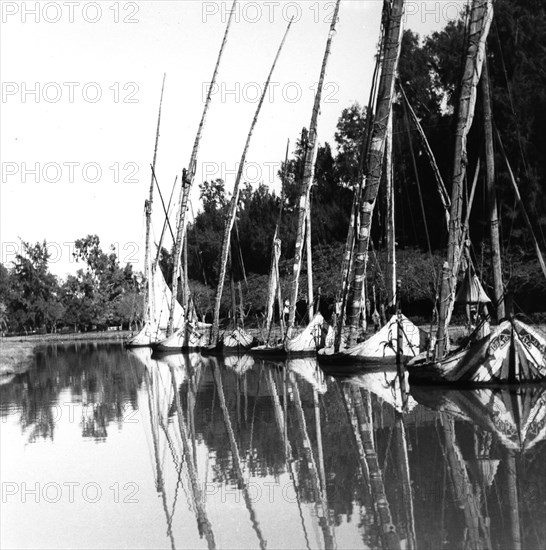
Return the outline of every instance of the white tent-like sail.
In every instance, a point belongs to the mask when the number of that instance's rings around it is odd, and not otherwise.
[[[159,266],[151,269],[147,277],[148,289],[147,319],[142,329],[132,338],[125,344],[129,347],[138,347],[151,346],[165,338],[169,315],[169,310],[172,294],[164,278]],[[181,327],[184,325],[184,312],[182,307],[177,300],[175,308],[175,327]]]
[[[336,364],[341,366],[358,365],[380,366],[396,364],[398,348],[398,322],[402,333],[402,346],[401,353],[403,360],[415,357],[420,353],[422,334],[419,328],[401,313],[399,322],[396,315],[393,315],[387,324],[375,334],[363,342],[335,353],[333,346],[318,351],[318,358],[321,363]]]
[[[334,331],[332,327],[326,323],[322,315],[318,312],[302,332],[285,341],[285,349],[287,353],[292,354],[302,353],[301,354],[315,353],[317,349],[326,346],[333,346]]]
[[[490,334],[470,346],[454,352],[441,361],[427,361],[426,357],[420,357],[408,362],[411,384],[420,384],[435,383],[439,384],[456,383],[461,386],[495,385],[499,384],[540,382],[546,380],[546,337],[538,331],[520,321],[508,319],[493,329]]]

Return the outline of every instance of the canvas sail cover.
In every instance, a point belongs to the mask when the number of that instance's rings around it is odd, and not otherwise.
[[[333,328],[327,324],[321,314],[317,313],[313,318],[304,331],[292,338],[286,340],[285,345],[285,350],[290,353],[305,353],[315,351],[325,346],[333,346],[334,334]]]
[[[421,364],[417,361],[409,364],[412,380],[416,383],[450,382],[469,385],[478,384],[521,383],[546,381],[546,338],[543,334],[518,320],[506,320],[493,329],[490,334],[469,347],[449,355],[442,361]]]
[[[170,303],[171,303],[172,294],[164,278],[162,271],[158,267],[153,274],[153,300],[154,307],[152,312],[151,319],[159,329],[166,330],[168,324]],[[184,322],[184,312],[182,306],[176,301],[174,313],[174,322],[173,327],[178,328],[182,326]]]
[[[518,320],[511,321],[507,320],[502,323],[491,333],[486,357],[482,364],[473,371],[465,373],[463,369],[459,370],[464,378],[473,382],[488,382],[492,381],[507,382],[511,380],[515,382],[534,381],[546,378],[546,338],[537,331]]]
[[[482,286],[477,276],[474,274],[467,273],[464,278],[462,284],[457,293],[455,301],[462,304],[467,304],[490,303],[491,301]]]
[[[360,358],[364,358],[370,360],[376,359],[378,360],[390,357],[395,359],[397,354],[397,345],[398,327],[397,316],[395,313],[384,327],[371,337],[363,342],[340,352],[340,354],[348,356],[355,359]],[[402,355],[406,357],[413,357],[419,354],[420,350],[421,334],[419,328],[403,315],[401,315],[401,326],[403,335],[402,342]]]
[[[171,291],[166,283],[160,268],[149,272],[148,285],[148,300],[145,325],[136,335],[127,342],[127,347],[133,347],[150,346],[165,339],[169,315],[169,309],[172,295]],[[175,306],[173,327],[180,328],[184,323],[184,312],[182,307],[177,301]]]
[[[224,335],[223,340],[223,347],[226,349],[250,349],[254,343],[254,337],[247,332],[243,329],[238,327],[232,331]]]
[[[184,322],[182,326],[176,329],[169,337],[162,340],[158,343],[155,349],[159,351],[167,352],[172,351],[180,351],[184,349],[195,349],[206,345],[206,337],[190,322]]]

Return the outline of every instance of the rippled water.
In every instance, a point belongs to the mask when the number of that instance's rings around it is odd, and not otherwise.
[[[323,375],[313,359],[272,363],[247,357],[219,359],[196,354],[153,360],[147,350],[127,351],[117,345],[82,344],[49,347],[37,355],[36,364],[25,374],[1,385],[0,466],[2,489],[0,544],[2,548],[481,548],[543,548],[546,537],[546,397],[543,387],[506,391],[443,391],[423,389],[403,397],[392,373],[376,373],[341,381]]]

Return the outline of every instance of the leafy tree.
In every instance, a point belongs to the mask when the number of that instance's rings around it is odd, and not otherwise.
[[[75,240],[75,259],[87,262],[87,270],[79,269],[76,275],[68,278],[64,288],[67,307],[67,323],[88,327],[94,325],[101,327],[116,325],[128,324],[132,319],[130,310],[121,306],[119,302],[125,302],[125,294],[134,292],[137,287],[136,279],[133,273],[131,264],[127,264],[124,269],[120,267],[114,247],[110,248],[110,253],[105,253],[101,248],[98,236],[89,234],[86,238]]]
[[[367,109],[362,107],[357,102],[352,105],[344,109],[339,118],[335,135],[335,140],[338,152],[335,159],[335,165],[336,173],[340,185],[352,188],[359,183],[359,166],[362,148],[366,130],[366,123]]]
[[[9,306],[10,317],[14,323],[14,328],[26,330],[51,330],[55,328],[63,313],[63,308],[60,302],[60,289],[56,277],[49,272],[48,266],[49,254],[46,241],[32,245],[23,241],[23,253],[16,256],[14,268],[10,277],[12,284],[12,291]]]

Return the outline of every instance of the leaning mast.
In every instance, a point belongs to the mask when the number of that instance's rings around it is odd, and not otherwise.
[[[447,329],[453,308],[455,296],[455,289],[462,255],[461,238],[463,234],[462,214],[463,210],[463,186],[468,161],[466,148],[468,135],[473,118],[477,92],[477,87],[481,74],[485,53],[486,40],[493,16],[493,5],[492,0],[473,0],[470,16],[469,40],[461,88],[457,123],[455,137],[455,157],[453,169],[448,251],[447,260],[443,266],[439,307],[439,314],[437,338],[437,358],[442,359],[447,349],[446,341]]]
[[[145,321],[150,321],[152,317],[155,317],[155,308],[153,290],[153,282],[152,263],[150,260],[150,247],[151,219],[153,199],[154,179],[160,131],[160,124],[164,87],[166,75],[164,73],[163,77],[158,115],[154,151],[152,165],[152,170],[151,181],[149,191],[149,197],[145,204],[146,228],[145,243],[144,273],[147,280],[144,289],[144,303],[146,308],[145,313]]]
[[[254,129],[264,101],[274,69],[283,47],[292,22],[291,18],[275,57],[268,76],[253,119],[251,125],[240,161],[234,187],[224,231],[219,278],[216,296],[213,322],[211,336],[211,341],[213,345],[217,343],[219,332],[219,323],[221,300],[226,272],[231,232],[234,224],[239,194],[239,186],[245,164],[246,156]]]
[[[177,231],[174,252],[174,265],[172,283],[172,293],[167,332],[167,336],[171,335],[173,331],[174,317],[174,312],[177,299],[178,283],[178,277],[180,273],[182,258],[182,248],[187,222],[186,215],[189,197],[191,189],[195,176],[197,165],[197,157],[199,145],[207,114],[210,104],[213,90],[216,80],[221,59],[227,39],[233,16],[238,0],[234,0],[227,23],[226,28],[210,84],[201,118],[196,135],[188,169],[183,172],[179,203]]]
[[[287,329],[289,337],[295,323],[296,304],[298,296],[299,279],[301,270],[306,223],[307,208],[313,177],[313,165],[316,143],[318,118],[326,69],[339,12],[340,0],[337,0],[328,36],[319,80],[315,97],[304,160],[304,173],[300,188],[300,195],[298,209],[298,222],[290,299],[288,325]]]
[[[359,212],[360,225],[355,248],[355,270],[348,310],[351,344],[356,340],[360,314],[363,306],[362,298],[367,262],[367,253],[370,237],[370,230],[372,217],[382,173],[384,152],[388,125],[391,114],[396,69],[401,46],[402,22],[404,7],[404,0],[393,0],[389,7],[388,1],[384,6],[384,17],[387,25],[383,53],[383,60],[377,95],[376,114],[373,126],[370,148],[367,154],[367,168],[362,187]]]

